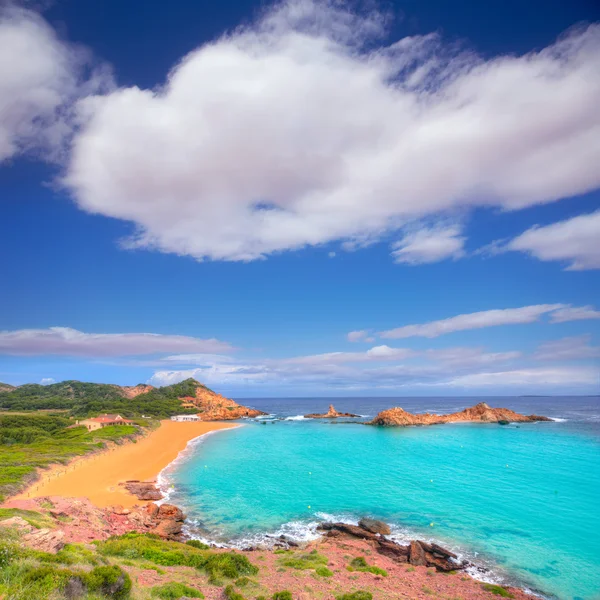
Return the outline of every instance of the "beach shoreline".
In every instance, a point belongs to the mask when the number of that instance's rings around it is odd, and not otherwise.
[[[176,422],[163,419],[159,427],[141,438],[125,444],[112,446],[106,450],[86,456],[78,457],[66,465],[56,465],[39,472],[40,477],[27,488],[6,501],[30,499],[50,496],[73,497],[86,497],[97,507],[102,508],[118,505],[129,508],[142,502],[118,484],[127,480],[156,481],[162,471],[175,461],[191,442],[209,433],[239,427],[239,424],[220,422]]]

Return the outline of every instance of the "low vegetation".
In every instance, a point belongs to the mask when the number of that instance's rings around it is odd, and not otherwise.
[[[349,566],[347,566],[347,570],[350,571],[368,572],[373,574],[382,576],[387,577],[388,573],[384,569],[368,564],[364,557],[355,557],[351,562]]]
[[[0,500],[19,491],[36,478],[36,468],[45,467],[52,463],[66,463],[74,457],[101,449],[107,441],[116,442],[139,435],[139,429],[132,426],[110,426],[90,432],[84,427],[68,428],[74,422],[63,415],[51,414],[36,414],[22,415],[0,414]]]
[[[320,555],[315,549],[309,553],[305,553],[301,554],[297,553],[286,553],[279,560],[279,562],[282,566],[300,570],[315,570],[328,564],[328,560],[326,556]]]
[[[514,596],[507,590],[503,587],[499,585],[489,583],[485,583],[481,585],[485,590],[492,593],[492,594],[507,598],[513,598]]]
[[[152,534],[144,534],[130,533],[124,535],[110,538],[106,541],[97,543],[98,552],[102,555],[108,557],[121,557],[131,559],[143,559],[161,566],[186,566],[198,569],[206,573],[211,583],[217,583],[224,579],[236,579],[242,576],[258,574],[258,568],[250,563],[246,556],[233,552],[218,553],[196,548],[191,545],[165,541]]]
[[[183,597],[192,598],[205,598],[204,594],[198,590],[178,582],[170,582],[163,585],[153,587],[151,591],[151,597],[160,599],[161,600],[178,600]]]
[[[356,592],[348,593],[336,596],[336,600],[372,600],[373,596],[371,592],[365,591],[354,591]]]

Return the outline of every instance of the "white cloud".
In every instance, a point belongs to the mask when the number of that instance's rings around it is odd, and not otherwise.
[[[600,311],[595,310],[593,306],[589,305],[588,306],[578,307],[566,307],[553,312],[550,316],[551,322],[555,323],[580,320],[600,319]]]
[[[0,354],[21,355],[61,355],[94,357],[140,355],[164,352],[186,352],[215,353],[233,349],[227,343],[214,339],[203,339],[184,336],[146,333],[127,333],[107,334],[85,333],[70,328],[60,327],[53,327],[46,329],[29,329],[0,332]]]
[[[86,68],[90,66],[91,55],[81,48],[69,45],[61,41],[47,23],[34,12],[13,6],[0,8],[0,162],[20,153],[28,151],[41,152],[47,157],[57,159],[61,153],[63,144],[72,131],[71,105],[79,96],[107,89],[113,80],[104,66],[86,74]]]
[[[347,336],[348,341],[353,342],[363,341],[369,335],[369,331],[367,330],[356,330],[358,331],[353,331],[348,333]]]
[[[422,324],[408,325],[381,332],[380,337],[398,339],[418,336],[432,338],[458,331],[470,330],[502,325],[531,323],[537,321],[542,315],[565,307],[565,304],[543,304],[507,309],[497,309],[459,315],[454,317]]]
[[[513,351],[492,353],[486,352],[481,348],[461,347],[453,347],[449,348],[427,350],[425,354],[430,358],[438,361],[447,366],[461,368],[492,364],[512,362],[522,357],[522,353],[518,351]]]
[[[133,222],[137,231],[125,245],[218,260],[251,260],[277,252],[340,239],[363,245],[418,219],[480,205],[517,209],[590,191],[600,185],[600,25],[579,29],[539,52],[484,61],[473,55],[450,52],[435,35],[405,38],[387,47],[376,47],[385,19],[374,12],[368,20],[350,14],[337,3],[288,0],[249,27],[239,29],[190,53],[174,67],[164,86],[153,91],[130,87],[83,101],[78,107],[85,125],[77,137],[65,182],[83,210]],[[446,234],[443,249],[416,239],[397,249],[404,259],[422,260],[459,252],[460,236]]]
[[[40,380],[40,384],[43,385],[50,385],[56,383],[56,380],[53,378],[49,377],[47,378],[43,378]]]
[[[372,348],[364,352],[334,352],[312,355],[302,356],[279,360],[274,362],[289,364],[332,364],[355,363],[370,361],[390,361],[404,359],[416,355],[415,351],[405,348],[392,348],[386,345],[381,345]]]
[[[499,388],[508,387],[523,387],[538,386],[546,389],[552,386],[564,386],[597,385],[600,379],[598,369],[593,367],[555,367],[551,368],[534,368],[492,372],[477,373],[459,376],[448,381],[442,382],[441,385],[453,387],[478,388],[495,387]]]
[[[540,345],[534,355],[537,360],[548,360],[552,361],[575,360],[600,356],[600,347],[594,347],[590,345],[591,335],[582,335],[580,336],[567,337],[560,340],[556,340],[544,343]]]
[[[392,244],[392,250],[391,254],[396,263],[404,263],[413,265],[436,262],[450,258],[456,259],[465,255],[463,248],[466,238],[461,235],[462,231],[459,226],[448,226],[425,227],[406,233],[402,239]]]
[[[593,213],[582,215],[546,226],[536,226],[526,231],[508,243],[504,249],[526,252],[543,261],[565,261],[570,263],[566,270],[600,269],[600,210]]]

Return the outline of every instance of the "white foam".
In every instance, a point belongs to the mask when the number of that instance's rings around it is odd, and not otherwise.
[[[561,423],[566,422],[569,420],[565,418],[552,417],[552,421]]]
[[[293,416],[287,417],[283,420],[288,421],[297,421],[306,420],[306,418],[302,415],[295,415],[297,416]]]

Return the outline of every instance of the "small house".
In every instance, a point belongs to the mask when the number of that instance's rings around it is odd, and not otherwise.
[[[128,425],[133,423],[133,421],[124,418],[120,415],[116,414],[105,414],[97,417],[77,421],[76,424],[85,426],[90,432],[110,425]]]
[[[192,422],[199,421],[201,420],[199,416],[197,415],[176,415],[171,417],[172,422],[173,421],[180,422]]]

